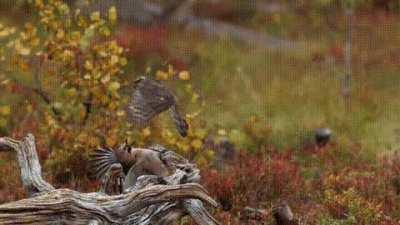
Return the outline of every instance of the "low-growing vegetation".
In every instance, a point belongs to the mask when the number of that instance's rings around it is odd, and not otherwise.
[[[196,162],[202,172],[202,183],[222,207],[215,211],[215,217],[223,224],[273,224],[273,206],[281,200],[287,201],[300,224],[337,225],[400,225],[400,157],[399,153],[400,93],[399,5],[397,1],[345,1],[351,4],[342,4],[338,1],[303,1],[294,5],[289,1],[272,1],[280,10],[260,11],[241,1],[204,1],[195,6],[194,14],[202,18],[210,18],[255,30],[261,35],[271,35],[288,41],[294,45],[275,49],[248,45],[229,38],[211,38],[178,25],[156,25],[148,29],[119,22],[119,9],[113,6],[102,12],[97,11],[88,13],[74,8],[74,1],[50,0],[29,0],[16,3],[0,3],[0,11],[6,15],[20,15],[30,11],[26,18],[12,19],[0,15],[0,136],[21,137],[30,132],[37,136],[38,152],[48,179],[58,186],[72,187],[81,191],[95,190],[99,183],[88,178],[88,158],[91,151],[100,146],[115,147],[126,140],[134,146],[146,146],[160,144]],[[175,92],[190,127],[188,137],[180,137],[164,114],[154,119],[148,127],[137,129],[127,121],[125,109],[132,90],[132,81],[143,75],[159,80]],[[17,168],[9,154],[0,154],[0,202],[6,202],[24,197],[20,181],[15,175]],[[347,20],[343,12],[344,6],[354,10],[352,21],[352,66],[351,89],[349,97],[343,96],[343,81],[345,74],[345,44]],[[327,126],[334,132],[329,144],[321,148],[314,144],[314,129]],[[244,207],[265,210],[262,220],[243,218]],[[250,1],[262,5],[265,1]]]

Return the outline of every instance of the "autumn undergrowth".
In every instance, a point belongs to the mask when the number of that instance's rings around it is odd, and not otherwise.
[[[225,208],[216,210],[216,217],[224,224],[247,224],[240,219],[242,209],[247,206],[269,210],[281,199],[287,200],[298,218],[305,224],[399,224],[400,169],[399,164],[400,131],[399,70],[400,60],[399,15],[377,11],[358,11],[354,18],[351,91],[348,97],[343,96],[342,83],[344,76],[344,19],[339,10],[332,13],[334,27],[328,27],[324,16],[318,16],[318,9],[305,14],[300,8],[287,14],[256,15],[245,23],[261,32],[280,36],[293,42],[293,47],[282,49],[253,48],[231,39],[207,39],[196,33],[182,32],[180,27],[169,28],[157,27],[149,30],[120,26],[116,23],[117,10],[110,8],[106,15],[97,13],[83,15],[57,0],[36,1],[34,6],[44,12],[33,15],[30,21],[0,20],[1,61],[0,82],[0,134],[19,138],[31,131],[37,136],[39,156],[43,163],[46,177],[58,186],[66,186],[83,191],[96,190],[98,183],[88,180],[86,167],[89,152],[99,146],[116,146],[126,139],[135,146],[146,146],[156,143],[165,145],[197,163],[201,169],[204,185]],[[160,80],[175,92],[191,128],[187,138],[180,138],[167,115],[160,115],[146,128],[137,131],[126,121],[124,109],[131,90],[130,83],[141,74]],[[11,154],[2,154],[0,160],[0,202],[23,198],[22,189],[14,190],[11,186],[21,186],[15,174],[17,167]],[[314,129],[328,126],[333,132],[332,140],[325,149],[316,150],[313,137]],[[220,163],[221,139],[234,143],[236,157]],[[271,224],[272,218],[270,213],[264,224]],[[152,40],[149,45],[139,44],[148,39]],[[43,97],[37,90],[43,91],[49,98]]]

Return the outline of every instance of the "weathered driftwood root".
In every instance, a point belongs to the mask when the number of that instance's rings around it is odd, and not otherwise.
[[[0,150],[14,150],[17,154],[18,162],[21,169],[21,177],[24,186],[32,198],[0,205],[0,224],[95,224],[110,224],[165,225],[172,224],[185,215],[190,214],[199,225],[211,225],[218,224],[204,208],[201,202],[205,202],[213,206],[217,206],[216,202],[208,195],[201,185],[194,183],[187,183],[187,181],[198,180],[198,169],[188,169],[189,163],[168,151],[164,155],[171,165],[181,168],[164,180],[168,184],[160,185],[162,180],[152,175],[140,176],[134,187],[124,190],[123,194],[111,196],[101,192],[95,193],[81,193],[67,189],[57,189],[42,179],[40,166],[37,154],[33,135],[30,134],[20,142],[9,138],[0,138]],[[110,170],[109,179],[119,175],[117,166]],[[108,185],[109,181],[103,184]]]
[[[142,209],[154,204],[188,198],[197,198],[215,205],[215,202],[207,196],[202,188],[196,184],[185,184],[183,185],[171,185],[153,186],[139,191],[131,192],[127,194],[111,196],[95,193],[81,193],[67,189],[59,189],[45,193],[36,197],[25,199],[10,203],[5,204],[0,206],[0,224],[52,224],[56,223],[77,224],[87,224],[91,221],[96,221],[100,224],[126,224],[130,217]]]
[[[36,194],[51,191],[55,189],[52,185],[43,180],[41,173],[41,165],[40,165],[36,149],[35,140],[33,134],[28,134],[22,141],[18,141],[7,137],[0,137],[0,146],[3,146],[2,150],[12,150],[16,152],[17,158],[19,165],[21,174],[21,178],[23,185],[30,197]]]

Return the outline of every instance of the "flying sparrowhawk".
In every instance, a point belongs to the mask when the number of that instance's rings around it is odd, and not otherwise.
[[[180,114],[178,110],[175,97],[171,91],[169,90],[159,82],[155,80],[145,77],[141,77],[134,82],[134,90],[131,97],[127,110],[128,116],[128,120],[136,126],[140,128],[145,127],[150,121],[153,118],[164,111],[169,110],[172,118],[175,124],[180,135],[184,137],[187,136],[188,126],[187,122]]]

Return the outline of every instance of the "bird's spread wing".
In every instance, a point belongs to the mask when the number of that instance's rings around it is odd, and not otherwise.
[[[139,78],[135,83],[135,88],[132,94],[130,102],[127,109],[129,121],[138,127],[142,127],[148,124],[150,120],[159,114],[168,109],[173,105],[175,105],[175,99],[172,93],[165,87],[160,83],[154,80],[146,78]]]

